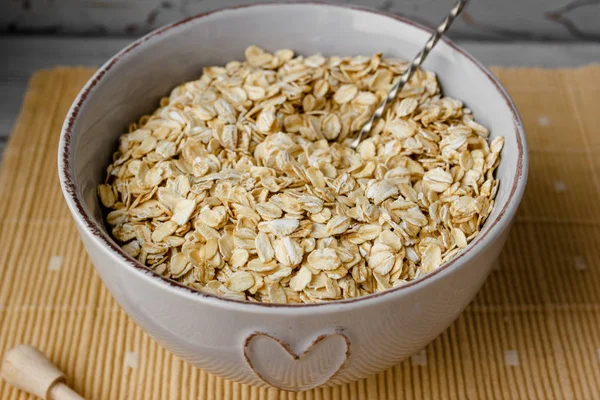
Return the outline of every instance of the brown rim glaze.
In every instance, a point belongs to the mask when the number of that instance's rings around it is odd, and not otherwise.
[[[255,374],[265,383],[281,390],[294,391],[301,391],[308,390],[325,385],[338,375],[340,371],[342,371],[349,359],[351,354],[351,346],[349,338],[340,330],[333,333],[319,335],[307,348],[300,353],[296,353],[289,344],[267,333],[261,332],[255,332],[251,334],[245,339],[243,347],[245,361]],[[283,388],[272,383],[256,370],[248,354],[250,342],[255,338],[260,336],[265,337],[279,344],[281,348],[291,356],[294,361],[298,361],[307,354],[311,352],[320,342],[330,337],[338,336],[342,337],[345,342],[346,348],[343,362],[338,367],[327,379],[324,383],[321,383],[316,386],[304,389],[292,390]]]
[[[160,28],[135,41],[111,58],[106,64],[102,66],[86,84],[70,109],[63,126],[59,151],[59,169],[64,177],[61,182],[65,195],[69,197],[86,226],[93,236],[101,241],[123,261],[135,269],[172,287],[202,298],[209,298],[250,307],[288,308],[293,309],[312,307],[323,307],[367,301],[401,291],[430,279],[449,268],[468,254],[473,252],[477,246],[505,216],[514,199],[525,169],[524,158],[523,128],[519,114],[511,99],[493,74],[473,57],[444,36],[441,40],[465,57],[481,70],[502,96],[506,104],[512,113],[514,130],[516,137],[518,152],[516,174],[506,203],[494,221],[489,221],[487,229],[475,238],[465,250],[436,270],[406,284],[377,293],[350,299],[336,300],[322,303],[278,304],[245,301],[226,298],[192,289],[177,282],[157,274],[149,268],[127,255],[94,220],[88,213],[79,197],[71,171],[71,139],[75,122],[90,93],[98,84],[107,72],[125,56],[143,43],[174,28],[219,12],[263,6],[282,6],[300,4],[325,6],[334,8],[347,9],[384,16],[414,27],[431,34],[433,30],[415,22],[393,14],[353,6],[307,1],[292,1],[281,3],[261,3],[228,7],[189,17]],[[524,191],[525,181],[519,195]]]

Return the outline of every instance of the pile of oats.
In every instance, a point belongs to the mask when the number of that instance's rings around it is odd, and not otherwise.
[[[381,54],[365,57],[295,56],[291,50],[281,50],[271,54],[253,45],[245,51],[245,62],[231,61],[224,67],[205,67],[200,79],[177,86],[152,115],[143,117],[121,136],[104,184],[97,189],[102,203],[110,212],[105,217],[113,236],[127,253],[158,273],[199,290],[235,299],[275,303],[305,303],[352,298],[399,286],[435,269],[454,256],[476,236],[493,206],[498,183],[493,176],[504,140],[498,136],[488,145],[488,129],[475,122],[471,113],[460,101],[442,96],[435,74],[419,70],[356,152],[347,146],[351,136],[365,123],[394,80],[408,66],[404,61],[382,58]]]

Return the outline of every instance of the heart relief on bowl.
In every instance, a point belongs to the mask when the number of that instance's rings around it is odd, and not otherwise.
[[[392,84],[408,65],[406,61],[386,58],[381,54],[353,57],[323,55],[299,56],[287,48],[271,53],[253,45],[246,50],[245,60],[205,68],[199,79],[175,87],[154,112],[130,124],[128,132],[121,135],[104,183],[97,187],[110,232],[127,253],[157,273],[201,291],[235,299],[275,303],[307,303],[346,299],[378,292],[409,282],[434,270],[460,252],[478,233],[494,205],[498,182],[494,177],[504,139],[498,136],[488,144],[488,132],[459,100],[443,96],[434,72],[418,70],[356,151],[347,146],[353,135],[367,121]]]

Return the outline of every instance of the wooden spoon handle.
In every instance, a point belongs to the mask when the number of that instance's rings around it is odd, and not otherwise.
[[[84,400],[83,398],[64,383],[58,383],[51,387],[50,392],[50,399],[55,400]]]
[[[34,347],[27,345],[19,345],[6,352],[3,358],[0,372],[0,376],[10,384],[18,388],[34,395],[39,398],[47,400],[83,400],[83,398],[76,393],[64,383],[65,378],[64,373],[48,360],[44,354]]]

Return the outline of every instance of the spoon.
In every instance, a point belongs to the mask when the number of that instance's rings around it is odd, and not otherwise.
[[[64,373],[48,360],[44,354],[34,347],[27,345],[19,345],[7,351],[3,357],[0,375],[6,382],[39,398],[47,400],[83,400],[83,397],[80,396],[64,383],[65,377]]]
[[[350,147],[356,149],[360,143],[363,137],[367,136],[373,126],[373,124],[381,118],[386,107],[390,103],[395,99],[397,94],[410,79],[416,70],[423,62],[429,53],[449,28],[452,23],[465,7],[469,0],[459,0],[442,23],[438,27],[426,43],[424,47],[413,60],[410,65],[391,88],[386,97],[379,105],[369,120],[364,124],[356,138],[351,142]]]

